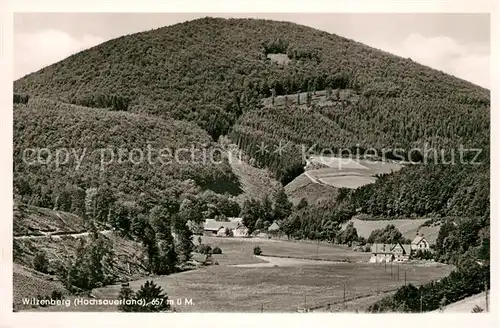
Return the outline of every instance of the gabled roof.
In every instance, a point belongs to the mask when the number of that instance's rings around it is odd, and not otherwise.
[[[425,240],[424,236],[418,235],[413,239],[414,240],[410,243],[413,244],[419,244],[424,238]]]
[[[280,229],[279,225],[275,222],[274,221],[271,225],[270,227],[269,225],[268,231],[275,231]]]
[[[204,230],[218,231],[220,228],[224,228],[235,229],[238,227],[238,222],[214,221],[216,220],[206,220],[204,224]]]
[[[241,224],[242,224],[243,218],[239,217],[228,217],[229,221],[233,222],[237,222]]]
[[[388,254],[393,253],[396,246],[400,245],[404,251],[405,254],[410,254],[411,250],[411,245],[407,244],[402,244],[398,243],[394,244],[384,244],[376,243],[371,246],[371,253],[386,254]]]
[[[393,249],[395,245],[393,244],[386,244],[374,243],[371,247],[371,253],[392,253],[392,249]]]

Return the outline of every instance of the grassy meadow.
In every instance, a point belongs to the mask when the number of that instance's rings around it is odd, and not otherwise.
[[[233,266],[237,264],[262,263],[264,261],[252,255],[253,245],[259,245],[266,256],[277,256],[315,259],[317,255],[320,260],[341,260],[347,258],[351,260],[360,260],[370,254],[358,253],[336,247],[298,242],[252,239],[229,239],[213,237],[205,237],[203,243],[221,247],[223,254],[213,256],[220,264],[171,275],[146,278],[130,282],[130,287],[136,291],[147,279],[151,279],[165,290],[171,300],[183,299],[182,305],[174,305],[175,311],[184,312],[270,312],[294,312],[304,306],[310,309],[319,309],[327,305],[342,302],[345,284],[349,310],[364,310],[372,301],[362,302],[367,297],[371,300],[395,289],[403,284],[406,270],[406,282],[418,284],[446,276],[451,271],[450,267],[438,264],[425,266],[408,264],[397,266],[387,266],[362,262],[332,262],[328,266],[323,263],[291,266],[255,267],[248,268]],[[75,307],[53,307],[36,309],[43,311],[116,311],[115,306],[97,306]],[[92,290],[92,294],[97,299],[116,299],[122,286],[118,284]],[[192,299],[193,304],[185,304],[184,299]]]

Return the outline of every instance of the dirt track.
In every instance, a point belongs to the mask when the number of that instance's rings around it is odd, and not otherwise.
[[[268,256],[255,256],[258,258],[267,262],[268,263],[262,263],[244,264],[234,265],[234,267],[249,268],[274,267],[300,266],[309,265],[329,265],[336,264],[341,262],[318,260],[299,259],[293,258],[287,258]]]
[[[68,233],[46,233],[40,232],[44,235],[29,235],[15,236],[12,238],[17,239],[33,239],[48,238],[50,237],[55,238],[59,238],[62,236],[81,237],[90,235],[89,234],[89,232]],[[103,230],[99,232],[105,235],[110,233],[114,231],[112,230]]]

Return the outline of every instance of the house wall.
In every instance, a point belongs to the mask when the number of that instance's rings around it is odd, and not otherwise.
[[[419,243],[411,245],[411,249],[415,251],[420,250],[429,250],[430,248],[430,246],[428,242],[424,239],[419,242]]]
[[[233,236],[236,237],[247,237],[248,231],[248,229],[234,229],[233,232]]]
[[[392,262],[393,256],[393,254],[391,253],[372,253],[372,255],[369,260],[370,263],[391,262]]]
[[[217,231],[211,230],[204,230],[204,235],[207,236],[215,236],[217,235]]]

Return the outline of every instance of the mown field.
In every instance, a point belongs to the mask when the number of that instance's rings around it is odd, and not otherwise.
[[[310,163],[314,166],[320,165],[323,168],[311,169],[307,170],[307,174],[313,182],[339,188],[346,188],[355,189],[367,184],[376,182],[376,175],[383,174],[387,174],[401,169],[401,165],[397,163],[377,161],[361,160],[346,158],[319,156],[311,156]]]
[[[363,302],[363,298],[373,299],[378,295],[393,291],[404,283],[404,271],[408,283],[418,284],[446,276],[450,271],[450,267],[441,265],[422,266],[410,265],[392,266],[392,276],[390,265],[384,267],[379,264],[357,263],[340,263],[332,262],[329,266],[322,263],[307,265],[262,267],[256,268],[237,267],[233,264],[254,263],[263,262],[251,254],[254,244],[258,244],[262,249],[264,255],[293,256],[312,259],[316,257],[317,245],[284,241],[220,239],[213,237],[204,239],[206,244],[218,245],[222,248],[223,254],[213,256],[220,264],[213,266],[176,274],[151,278],[166,291],[171,300],[183,299],[183,304],[174,306],[177,311],[184,312],[277,312],[294,312],[304,306],[310,309],[320,308],[330,303],[338,303],[343,301],[344,283],[346,287],[346,300],[357,299],[348,310],[362,310],[372,303]],[[321,245],[318,252],[320,259],[339,259],[351,256],[355,258],[349,251]],[[73,307],[62,307],[42,308],[41,311],[117,311],[113,306],[99,306]],[[114,285],[96,289],[92,293],[96,299],[115,299],[119,293],[121,285]],[[144,278],[130,283],[131,288],[137,289],[147,280]],[[185,298],[193,300],[193,305],[184,304]],[[366,255],[359,252],[359,256]]]

